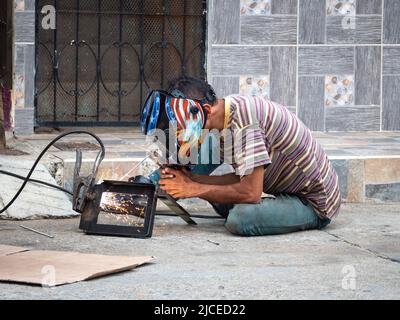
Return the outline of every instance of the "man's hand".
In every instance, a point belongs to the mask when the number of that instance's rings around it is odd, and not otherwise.
[[[193,181],[184,171],[177,170],[170,168],[163,169],[161,172],[161,178],[160,183],[161,189],[165,191],[170,195],[177,199],[200,198],[214,203],[225,204],[256,204],[260,202],[263,190],[264,168],[265,167],[261,166],[257,168],[256,167],[253,173],[241,179],[235,179],[234,184],[220,185],[204,184]]]
[[[168,194],[177,199],[183,199],[194,198],[198,196],[199,184],[190,179],[190,171],[185,171],[177,170],[170,168],[162,169],[161,174],[160,186],[162,190],[167,192]]]

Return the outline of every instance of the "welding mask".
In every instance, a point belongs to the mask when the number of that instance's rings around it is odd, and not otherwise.
[[[176,90],[170,94],[165,91],[159,90],[149,92],[143,108],[140,121],[142,132],[147,135],[152,135],[156,129],[162,130],[168,134],[172,124],[176,130],[176,150],[181,157],[190,153],[191,148],[200,146],[202,142],[203,131],[207,121],[207,114],[203,106],[204,102],[185,98],[183,94]],[[169,150],[169,145],[165,147]],[[169,135],[167,135],[167,140],[169,139]]]

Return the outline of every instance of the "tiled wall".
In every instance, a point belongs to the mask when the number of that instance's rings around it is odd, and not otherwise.
[[[375,203],[400,202],[400,159],[396,158],[384,159],[386,158],[374,159],[356,159],[338,160],[332,159],[332,163],[339,177],[340,189],[344,201],[351,203],[364,203],[362,202]]]
[[[314,131],[365,131],[400,130],[400,0],[210,0],[210,13],[208,65],[209,78],[221,96],[236,93],[261,94],[277,102],[287,105]]]
[[[14,92],[13,107],[15,111],[14,121],[15,125],[14,131],[18,134],[33,134],[34,97],[34,50],[35,37],[34,33],[35,27],[35,16],[34,12],[35,4],[35,0],[15,0],[15,66],[14,73]]]
[[[314,131],[400,130],[400,0],[209,0],[209,25],[208,76],[221,96],[236,93],[260,94],[290,107]],[[14,105],[16,111],[15,120],[17,129],[22,133],[30,133],[32,129],[34,89],[34,0],[16,0],[16,46],[15,93]]]

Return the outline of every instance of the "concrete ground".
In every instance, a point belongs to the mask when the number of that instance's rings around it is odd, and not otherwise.
[[[189,227],[177,218],[157,218],[153,239],[144,240],[88,236],[78,230],[79,219],[26,221],[22,222],[0,221],[0,244],[20,246],[36,249],[71,251],[112,255],[157,256],[156,262],[133,271],[86,282],[51,289],[29,286],[0,283],[0,299],[396,299],[400,299],[400,203],[381,205],[368,204],[356,205],[350,204],[344,205],[341,215],[328,229],[281,236],[256,238],[240,238],[232,236],[224,229],[223,221],[199,221],[199,227]],[[364,137],[365,133],[359,136],[341,137],[324,135],[319,138],[330,156],[336,159],[359,157],[367,153],[369,157],[381,157],[389,153],[396,156],[400,154],[398,146],[399,136],[382,137],[380,135]],[[107,147],[107,156],[103,164],[104,172],[119,176],[124,175],[132,168],[132,164],[143,158],[147,150],[145,141],[137,131],[122,133],[118,130],[114,133],[108,130],[100,133]],[[25,156],[6,158],[1,160],[31,162],[41,149],[53,138],[55,134],[44,134],[12,141],[11,146],[29,153]],[[62,182],[73,174],[67,170],[68,158],[74,163],[74,152],[52,149],[43,162],[51,168],[53,163],[63,160],[62,179],[58,177],[58,171],[54,169],[57,181]],[[20,224],[55,235],[53,240],[19,228]],[[28,214],[38,200],[20,203],[16,210]],[[190,205],[200,210],[209,210],[195,202]],[[9,164],[2,169],[12,169]],[[394,177],[398,171],[392,170]],[[47,214],[40,206],[40,211]],[[20,164],[16,168],[22,168]]]
[[[157,259],[155,263],[135,270],[95,280],[49,289],[4,283],[0,284],[0,299],[400,299],[400,204],[384,205],[345,205],[339,218],[327,230],[305,232],[281,236],[254,238],[241,238],[232,236],[224,229],[222,221],[200,221],[199,227],[188,227],[177,218],[157,218],[154,237],[146,240],[89,236],[82,234],[78,229],[79,219],[59,220],[25,221],[24,225],[52,234],[56,238],[50,239],[21,229],[18,222],[0,221],[0,244],[23,246],[37,249],[64,250],[113,255],[155,255]]]

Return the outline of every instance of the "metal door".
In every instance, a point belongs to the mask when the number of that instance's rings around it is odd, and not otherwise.
[[[39,0],[36,4],[36,68],[35,91],[35,117],[37,126],[128,126],[137,124],[142,104],[149,89],[165,88],[171,79],[184,75],[205,78],[206,1],[200,0]],[[49,29],[51,13],[45,5],[51,5],[55,9],[56,17],[55,28]]]

